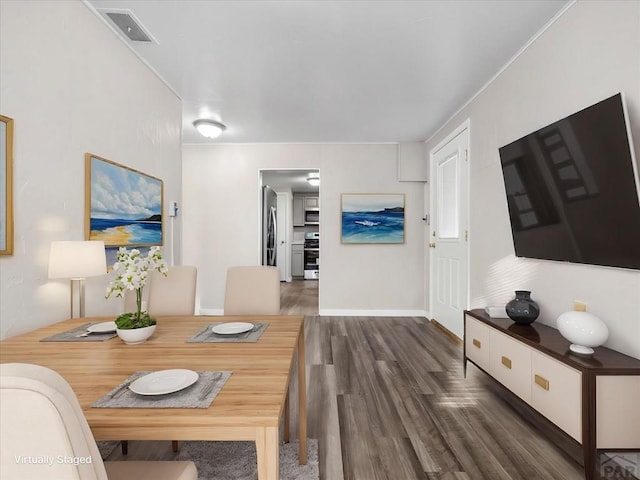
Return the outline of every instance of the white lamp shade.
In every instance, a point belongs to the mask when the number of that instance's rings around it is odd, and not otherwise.
[[[105,246],[103,241],[55,241],[51,244],[49,264],[49,272],[48,277],[54,279],[59,278],[80,279],[93,276],[106,275],[106,261]]]
[[[608,338],[608,329],[604,322],[594,315],[588,312],[582,311],[569,311],[560,315],[557,320],[557,327],[563,337],[571,342],[570,350],[577,353],[586,354],[590,354],[594,353],[593,347],[599,346],[605,343]]]

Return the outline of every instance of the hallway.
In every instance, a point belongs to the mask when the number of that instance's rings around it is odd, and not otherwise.
[[[281,282],[281,308],[280,313],[284,315],[318,315],[319,308],[318,303],[318,290],[319,280],[294,280],[291,282]]]

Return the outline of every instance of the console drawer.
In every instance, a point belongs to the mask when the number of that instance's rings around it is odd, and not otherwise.
[[[582,408],[581,393],[582,380],[580,372],[541,353],[532,350],[531,355],[531,405],[548,419],[580,443],[582,443]]]
[[[466,315],[465,348],[466,356],[486,371],[489,372],[490,356],[490,340],[491,328],[484,324]]]
[[[492,330],[490,334],[491,349],[490,352],[490,368],[489,372],[492,376],[506,387],[525,401],[530,403],[531,395],[531,385],[529,380],[531,373],[531,350],[523,344],[502,333]]]

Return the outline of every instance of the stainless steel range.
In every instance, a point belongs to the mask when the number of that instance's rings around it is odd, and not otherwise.
[[[304,255],[304,279],[319,279],[319,253],[320,249],[319,244],[319,232],[305,232]]]

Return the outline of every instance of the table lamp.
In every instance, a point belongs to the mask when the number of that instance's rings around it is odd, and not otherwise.
[[[105,246],[103,241],[55,241],[51,244],[48,275],[49,279],[70,278],[71,296],[70,306],[71,318],[74,318],[74,283],[78,283],[79,299],[79,316],[84,317],[85,311],[84,278],[106,274],[106,261]]]

